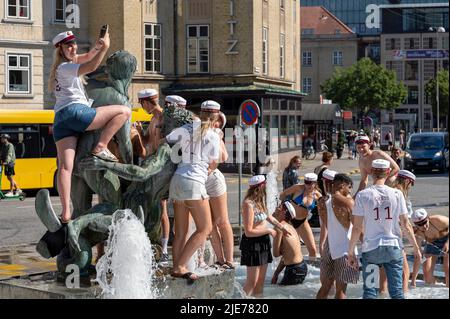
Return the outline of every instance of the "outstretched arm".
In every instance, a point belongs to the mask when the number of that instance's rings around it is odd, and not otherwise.
[[[94,157],[90,157],[80,162],[79,165],[81,169],[101,170],[104,169],[108,170],[122,178],[131,181],[136,181],[141,182],[158,173],[164,168],[164,164],[170,159],[171,149],[167,144],[159,146],[157,153],[144,163],[142,167],[136,165],[107,162]]]

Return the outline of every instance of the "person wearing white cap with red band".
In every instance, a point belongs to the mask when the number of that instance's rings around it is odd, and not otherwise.
[[[272,263],[271,243],[269,235],[276,236],[276,231],[268,226],[267,222],[271,223],[282,231],[284,235],[289,236],[290,234],[287,229],[282,224],[269,214],[266,203],[266,179],[264,175],[255,175],[249,179],[249,188],[242,204],[242,211],[244,231],[241,238],[239,248],[241,251],[241,265],[247,266],[247,277],[243,289],[248,296],[261,296],[263,292],[265,275],[267,270],[268,263]]]
[[[219,169],[217,168],[207,173],[209,174],[205,184],[207,193],[210,197],[209,202],[212,214],[213,228],[211,236],[211,243],[217,258],[216,264],[226,269],[234,269],[233,247],[234,245],[232,228],[229,220],[227,194],[227,187],[225,178]],[[226,121],[225,115],[220,111],[218,119],[213,124],[214,131],[221,137],[220,144],[220,153],[221,155],[220,162],[225,162],[228,158],[228,153],[223,138],[223,134],[222,130]]]
[[[413,213],[411,200],[409,198],[409,192],[411,188],[414,184],[416,177],[412,172],[405,170],[400,170],[398,174],[396,179],[393,184],[392,187],[397,189],[401,191],[403,195],[405,200],[408,213],[408,217],[411,217],[412,212]],[[405,250],[403,248],[403,289],[404,293],[407,293],[409,288],[408,287],[410,275],[410,271]],[[385,272],[382,267],[380,274],[380,293],[386,293],[388,289],[387,280]]]
[[[373,272],[373,267],[383,266],[387,274],[389,294],[394,299],[404,299],[402,272],[403,274],[403,246],[401,226],[404,230],[403,234],[407,236],[414,250],[414,255],[420,259],[421,255],[420,249],[415,239],[413,230],[408,220],[407,209],[404,197],[400,190],[388,187],[385,183],[390,171],[391,163],[383,159],[374,159],[371,164],[371,174],[374,184],[357,193],[353,210],[354,222],[348,252],[349,263],[357,270],[359,267],[355,252],[356,245],[364,228],[362,248],[362,267],[364,284],[363,289],[363,299],[377,299],[377,288],[366,284]]]
[[[354,203],[351,193],[353,182],[350,177],[345,174],[335,174],[333,180],[332,194],[324,201],[320,200],[318,206],[321,224],[320,235],[320,250],[321,254],[320,269],[320,277],[322,285],[317,294],[317,299],[326,299],[335,281],[336,283],[335,299],[346,299],[346,290],[349,283],[357,284],[359,276],[359,270],[350,267],[347,256],[348,254],[349,240],[352,230],[352,214]]]
[[[389,161],[391,170],[386,182],[389,187],[394,182],[396,175],[400,168],[397,164],[388,154],[383,151],[379,150],[371,150],[370,148],[372,144],[368,136],[363,135],[359,135],[355,140],[356,147],[358,152],[360,156],[359,161],[359,166],[361,177],[360,183],[357,191],[355,195],[360,191],[366,188],[368,184],[368,178],[371,173],[371,165],[373,161],[377,159],[381,159]]]
[[[426,284],[435,284],[436,282],[434,275],[435,266],[438,258],[443,256],[443,264],[446,286],[449,287],[449,217],[435,214],[430,216],[424,208],[417,209],[410,218],[414,225],[416,238],[418,242],[423,240],[427,241],[424,250],[425,261],[423,262],[419,259],[414,258],[414,264],[413,268],[411,285],[415,286],[421,262],[423,265],[424,280]]]
[[[277,284],[279,275],[285,267],[284,275],[279,285],[295,285],[303,283],[304,280],[307,274],[308,268],[301,251],[300,238],[290,222],[296,216],[295,209],[290,202],[286,201],[282,206],[273,213],[272,217],[282,225],[280,226],[288,230],[292,236],[284,236],[282,230],[276,227],[277,233],[273,240],[273,257],[281,257],[279,264],[274,272],[271,281],[272,284]]]
[[[218,134],[212,129],[219,116],[218,113],[206,112],[210,106],[206,105],[199,114],[200,121],[194,121],[170,132],[161,142],[166,141],[170,144],[177,144],[180,148],[182,153],[180,162],[170,184],[168,197],[174,201],[175,221],[175,236],[173,244],[173,269],[172,276],[184,278],[191,282],[197,279],[197,275],[189,271],[187,266],[190,259],[197,249],[201,247],[212,230],[211,210],[209,204],[209,197],[205,185],[208,177],[208,173],[216,168],[221,159],[220,148],[221,140]],[[196,227],[196,231],[186,242],[189,220],[189,216],[192,216]]]
[[[56,101],[54,108],[55,112],[53,135],[56,143],[58,159],[58,188],[62,206],[61,222],[66,223],[71,219],[70,202],[71,179],[74,159],[74,150],[77,144],[78,135],[86,131],[101,130],[101,134],[97,144],[93,148],[92,155],[104,160],[116,162],[117,158],[106,147],[114,135],[131,117],[131,110],[125,105],[113,105],[91,108],[92,100],[88,101],[81,77],[96,70],[103,60],[110,45],[109,32],[105,34],[104,38],[97,39],[95,46],[92,50],[84,54],[77,54],[76,36],[70,31],[64,31],[55,36],[52,42],[55,48],[53,65],[50,70],[48,89],[54,94]]]
[[[183,98],[181,96],[175,95],[168,95],[170,96],[166,96],[165,101],[166,105],[168,104],[172,104],[178,107],[184,108],[186,107],[187,101]]]
[[[304,242],[307,248],[309,254],[309,258],[315,258],[317,253],[317,249],[316,247],[313,233],[308,221],[312,215],[312,211],[316,206],[317,202],[322,196],[320,191],[318,190],[317,185],[318,176],[314,173],[307,173],[304,177],[304,184],[293,185],[280,193],[280,200],[282,201],[292,198],[291,202],[295,208],[296,212],[296,216],[291,222],[300,237]]]

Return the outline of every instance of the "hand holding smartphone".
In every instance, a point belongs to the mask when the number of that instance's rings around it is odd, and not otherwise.
[[[105,25],[103,25],[100,31],[99,39],[100,38],[102,38],[103,39],[108,31],[109,29],[109,25],[107,24]]]

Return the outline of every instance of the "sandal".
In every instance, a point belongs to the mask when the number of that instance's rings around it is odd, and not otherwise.
[[[110,152],[107,148],[106,148],[101,151],[96,153],[92,152],[92,155],[96,157],[105,161],[112,162],[118,162],[118,160],[115,155]]]
[[[235,269],[235,267],[233,263],[228,261],[227,261],[223,264],[223,268],[228,269]]]
[[[171,273],[171,276],[175,278],[180,278],[185,279],[187,280],[187,284],[190,285],[194,283],[199,277],[195,274],[191,272],[186,272],[188,273],[181,274],[175,273]]]

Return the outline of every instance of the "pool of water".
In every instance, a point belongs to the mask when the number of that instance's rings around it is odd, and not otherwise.
[[[264,294],[263,298],[278,299],[315,299],[317,293],[320,288],[320,269],[314,266],[308,265],[308,274],[303,283],[299,285],[289,286],[271,285],[271,278],[278,262],[278,260],[269,265],[265,281]],[[405,296],[409,299],[449,299],[449,289],[442,283],[431,286],[426,286],[423,281],[418,280],[416,288],[410,290],[410,292]],[[242,287],[246,278],[246,266],[238,266],[236,270],[235,279],[236,283],[233,298],[244,298]],[[347,299],[362,299],[362,279],[356,284],[349,284],[347,290]],[[389,298],[389,295],[379,297],[381,298]],[[280,273],[279,280],[283,277]],[[328,298],[334,298],[333,295]]]

